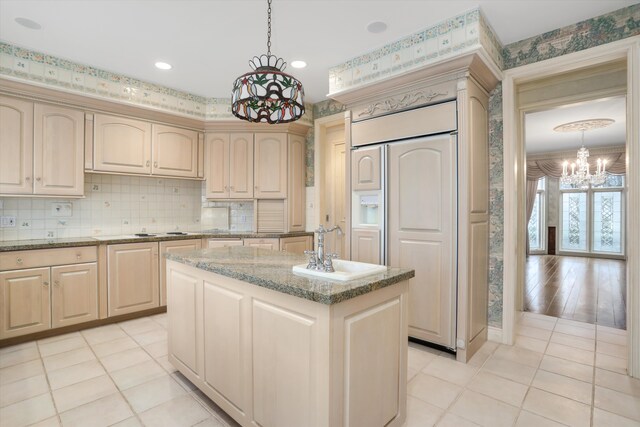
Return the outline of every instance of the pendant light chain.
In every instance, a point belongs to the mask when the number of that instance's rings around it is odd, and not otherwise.
[[[272,0],[268,0],[268,21],[267,42],[267,56],[271,55],[271,14],[272,9],[271,8],[271,4]]]

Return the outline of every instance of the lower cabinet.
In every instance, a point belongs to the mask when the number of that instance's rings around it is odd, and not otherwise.
[[[97,263],[59,266],[51,268],[51,278],[54,286],[51,291],[52,309],[52,327],[56,328],[90,321],[98,318],[97,281]]]
[[[159,307],[159,250],[157,242],[144,242],[142,243],[134,243],[109,245],[107,250],[108,292],[108,316],[114,316]]]
[[[203,245],[207,248],[211,249],[212,248],[218,248],[234,246],[243,246],[243,239],[217,239],[203,239]]]
[[[159,242],[160,248],[160,257],[159,262],[160,268],[159,272],[160,282],[160,306],[167,306],[166,272],[166,258],[163,254],[178,251],[193,251],[201,248],[201,239],[191,239],[189,240],[167,241]]]
[[[95,247],[52,249],[3,253],[0,259],[4,271],[0,272],[0,339],[10,338],[98,319],[97,252]],[[68,264],[70,260],[82,260],[82,263]]]
[[[311,236],[298,236],[294,237],[280,238],[280,250],[285,252],[289,252],[299,254],[304,254],[304,251],[313,249],[313,244]]]
[[[272,250],[280,250],[280,239],[276,238],[245,238],[243,246],[254,247]]]

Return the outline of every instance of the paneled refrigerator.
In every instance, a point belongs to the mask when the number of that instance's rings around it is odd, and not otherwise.
[[[457,141],[455,131],[434,135],[418,137],[402,141],[354,147],[351,158],[352,202],[351,241],[351,260],[415,269],[416,275],[410,282],[409,319],[409,336],[455,349],[456,314],[457,186],[457,162],[456,149]]]

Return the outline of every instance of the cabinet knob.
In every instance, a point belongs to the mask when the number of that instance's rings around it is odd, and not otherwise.
[[[81,254],[80,253],[76,254],[77,261],[78,260],[82,259],[81,258]]]
[[[150,166],[150,162],[148,159],[146,162],[146,166],[149,167]]]
[[[260,188],[257,186],[253,187],[257,190]]]
[[[27,182],[31,180],[31,177],[27,176],[26,178],[25,176],[25,181],[27,181]]]
[[[158,168],[158,163],[156,160],[154,163],[154,168]]]
[[[60,286],[60,282],[57,280],[55,281],[54,282],[55,287],[56,286]]]
[[[40,179],[42,178],[38,177],[37,176],[36,181],[40,182],[42,180]]]
[[[229,186],[230,190],[234,190],[234,186],[230,186],[230,188]]]
[[[47,281],[43,281],[43,285],[45,286],[49,286],[49,282]]]
[[[23,263],[23,259],[19,257],[16,259],[16,263],[18,264],[22,264]]]

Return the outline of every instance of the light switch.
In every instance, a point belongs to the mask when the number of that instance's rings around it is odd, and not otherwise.
[[[14,216],[3,216],[1,217],[0,218],[0,227],[4,228],[8,228],[15,227],[16,225],[16,217]]]

